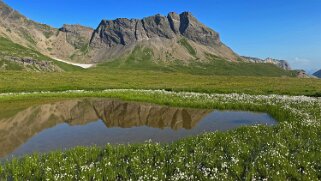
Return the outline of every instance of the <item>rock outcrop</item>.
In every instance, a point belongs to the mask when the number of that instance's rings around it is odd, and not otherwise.
[[[1,52],[0,51],[0,56],[2,61],[5,61],[1,67],[0,65],[0,70],[7,70],[7,66],[6,62],[14,63],[22,69],[29,71],[44,72],[59,72],[63,71],[62,69],[51,61],[49,60],[37,60],[31,57],[23,57],[5,56],[7,55],[1,56]]]
[[[193,17],[191,13],[187,12],[185,12],[180,15],[180,24],[179,31],[180,29],[180,34],[189,39],[204,45],[213,47],[222,45],[221,40],[220,42],[219,34],[201,23],[194,17]]]
[[[291,70],[290,64],[285,60],[281,60],[270,58],[263,59],[252,57],[242,56],[242,58],[249,62],[256,63],[268,63],[273,64],[285,70]]]
[[[313,78],[313,76],[312,76],[308,74],[307,74],[305,70],[296,70],[296,77],[299,78]]]
[[[66,41],[77,49],[81,49],[87,46],[91,38],[94,29],[87,27],[79,25],[69,25],[65,24],[62,28],[59,29],[59,31],[64,32],[66,37]]]

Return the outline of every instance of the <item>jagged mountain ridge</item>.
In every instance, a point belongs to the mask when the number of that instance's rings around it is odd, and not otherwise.
[[[131,57],[137,48],[143,49],[143,52],[150,54],[150,60],[157,63],[160,62],[178,62],[187,65],[191,62],[203,62],[212,61],[214,57],[232,62],[252,62],[236,54],[228,47],[221,42],[219,34],[206,26],[200,22],[188,12],[177,14],[173,12],[165,16],[159,14],[141,19],[134,19],[120,18],[113,20],[102,20],[96,29],[79,25],[64,25],[59,29],[35,22],[27,18],[8,6],[0,0],[0,35],[16,43],[40,52],[45,55],[55,58],[72,61],[79,63],[94,63],[111,62],[116,60],[120,57]],[[285,69],[282,64],[269,62]],[[255,62],[258,63],[267,63],[265,62]]]
[[[195,59],[196,57],[200,59],[206,59],[206,53],[226,58],[227,60],[236,61],[239,56],[221,42],[218,33],[202,24],[193,17],[191,13],[185,12],[179,15],[173,12],[168,14],[168,16],[156,15],[141,19],[131,19],[121,18],[114,20],[103,20],[94,32],[89,46],[99,52],[98,55],[104,55],[104,57],[113,58],[117,57],[117,55],[110,54],[110,52],[128,52],[138,45],[152,49],[156,59],[163,60],[169,59],[174,60],[178,59],[183,60]],[[179,42],[183,39],[188,40],[187,45],[193,47],[196,53],[192,54],[183,46]],[[95,57],[95,53],[91,55],[94,61],[95,60],[103,59],[103,57]],[[171,55],[169,57],[165,55]]]

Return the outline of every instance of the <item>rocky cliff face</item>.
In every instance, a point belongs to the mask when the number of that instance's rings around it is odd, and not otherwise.
[[[118,53],[113,55],[104,53],[105,52],[114,52],[120,49],[124,52],[132,51],[136,45],[141,45],[152,49],[154,53],[158,55],[159,59],[165,59],[164,51],[172,55],[173,60],[177,59],[182,60],[195,59],[196,57],[206,59],[206,54],[213,54],[227,59],[228,60],[234,61],[239,57],[235,53],[221,42],[218,33],[202,24],[189,12],[185,12],[180,15],[172,12],[167,15],[168,16],[156,15],[141,19],[131,19],[121,18],[114,20],[103,20],[95,31],[90,42],[90,47],[99,52],[98,54],[105,54],[105,59],[112,59],[113,57],[122,56]],[[196,55],[191,55],[186,48],[178,43],[181,39],[185,39],[197,53]],[[103,57],[95,58],[95,54],[92,54],[93,59],[97,61]]]
[[[91,37],[94,30],[91,28],[79,25],[69,25],[65,24],[62,28],[59,29],[59,31],[64,33],[66,37],[66,41],[77,49],[81,49],[88,46],[88,42],[90,42]]]
[[[313,76],[315,76],[319,78],[321,78],[321,68],[320,70],[314,73]]]
[[[291,70],[291,68],[288,62],[284,60],[280,60],[271,58],[262,59],[253,57],[242,56],[242,58],[249,62],[256,63],[268,63],[273,64],[285,70]]]
[[[188,12],[185,12],[179,15],[175,13],[169,13],[167,17],[165,16],[161,16],[160,14],[142,19],[143,20],[121,18],[114,20],[103,20],[95,32],[91,44],[94,48],[97,45],[110,47],[120,45],[128,45],[137,42],[156,38],[173,39],[175,38],[178,39],[182,37],[186,38],[200,44],[211,47],[222,45],[221,44],[218,33],[208,28],[202,24]]]

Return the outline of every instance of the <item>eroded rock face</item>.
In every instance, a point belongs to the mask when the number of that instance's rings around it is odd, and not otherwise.
[[[102,46],[101,42],[103,42],[110,47],[121,44],[126,45],[134,43],[138,41],[146,40],[156,38],[172,39],[177,38],[184,37],[197,43],[202,44],[206,46],[213,46],[221,44],[218,33],[205,26],[198,21],[190,12],[185,12],[179,15],[175,13],[169,13],[167,17],[159,14],[145,18],[141,20],[135,19],[130,19],[122,18],[114,20],[103,20],[99,26],[96,30],[90,43],[92,47]]]
[[[180,25],[181,27],[180,15],[178,15],[178,14],[174,12],[170,12],[167,17],[171,27],[172,31],[176,34],[180,33]]]
[[[180,33],[185,37],[189,39],[207,46],[212,46],[219,45],[221,44],[219,36],[219,34],[212,30],[213,29],[208,28],[197,20],[196,18],[192,16],[192,14],[188,12],[185,12],[180,15]]]
[[[219,34],[201,23],[189,12],[185,12],[181,14],[177,14],[172,12],[165,16],[159,14],[141,19],[135,19],[119,18],[115,20],[103,20],[93,34],[89,44],[91,51],[88,55],[93,62],[100,62],[101,60],[110,61],[117,59],[115,58],[123,57],[130,54],[136,47],[144,47],[152,50],[154,55],[154,60],[165,61],[181,60],[181,62],[195,60],[208,60],[208,53],[225,59],[229,61],[235,61],[240,57],[228,47],[223,44],[220,40]],[[193,48],[197,55],[191,55],[186,47]],[[183,38],[188,45],[183,45],[179,43]]]
[[[41,131],[55,126],[62,123],[67,123],[71,125],[83,125],[100,119],[103,120],[107,127],[116,127],[127,128],[141,126],[147,126],[157,128],[167,128],[178,129],[182,128],[189,129],[193,128],[201,119],[211,112],[211,110],[177,108],[144,103],[129,102],[106,99],[84,99],[82,100],[71,100],[36,106],[31,107],[16,113],[12,116],[0,119],[0,158],[11,152],[24,143],[30,138]]]
[[[94,30],[91,28],[79,25],[69,25],[65,24],[62,28],[58,29],[62,32],[65,32],[66,34],[66,41],[72,45],[77,49],[80,49],[84,47],[85,46],[87,46],[91,38],[92,34]]]
[[[95,32],[92,41],[90,42],[91,46],[95,47],[99,47],[103,46],[112,47],[118,45],[126,45],[131,43],[135,41],[136,39],[136,35],[135,35],[137,23],[138,20],[131,20],[123,18],[119,19],[117,19],[113,21],[109,20],[103,20]]]
[[[159,15],[161,14],[156,14],[158,15],[147,17],[142,20],[144,29],[143,30],[147,35],[148,38],[161,38],[172,39],[176,36],[178,36],[172,30],[169,22],[167,17],[163,16]]]

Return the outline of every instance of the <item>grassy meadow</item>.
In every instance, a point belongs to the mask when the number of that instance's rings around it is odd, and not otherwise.
[[[113,61],[100,64],[93,68],[88,69],[84,69],[53,60],[35,51],[13,43],[5,38],[0,37],[0,66],[6,63],[6,70],[0,70],[0,92],[18,92],[80,90],[101,90],[114,88],[139,89],[163,89],[177,91],[186,91],[216,93],[236,93],[259,94],[279,94],[296,95],[321,96],[321,79],[302,79],[294,78],[295,71],[286,71],[269,64],[257,64],[240,62],[234,63],[209,55],[209,61],[205,62],[196,61],[192,61],[188,64],[182,64],[179,60],[169,63],[159,61],[156,64],[153,60],[153,52],[147,48],[136,47],[133,52],[126,57],[123,57]],[[43,61],[50,61],[60,67],[65,72],[47,72],[25,71],[21,65],[1,58],[7,55],[18,57],[29,57]]]
[[[139,89],[163,89],[177,91],[208,92],[206,93],[235,93],[260,94],[277,94],[296,95],[321,96],[321,79],[302,79],[286,77],[236,76],[223,76],[211,75],[211,76],[187,74],[188,73],[134,70],[114,69],[98,68],[95,69],[69,72],[38,72],[12,71],[0,72],[0,92],[21,92],[44,91],[84,90],[101,90],[114,88]]]

